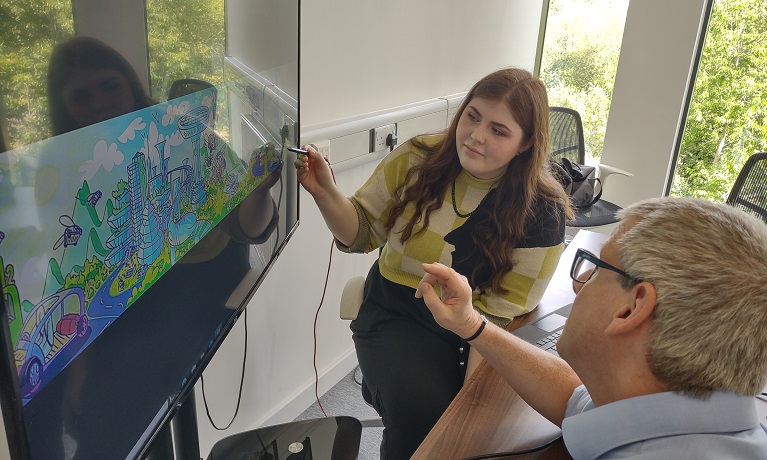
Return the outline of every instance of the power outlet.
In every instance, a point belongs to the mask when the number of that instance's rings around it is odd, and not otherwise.
[[[329,157],[330,155],[330,140],[325,140],[321,141],[316,141],[311,144],[313,146],[317,149],[318,153],[324,157]]]
[[[387,138],[391,137],[396,140],[396,123],[374,128],[370,130],[371,135],[370,152],[377,152],[393,146],[387,145]]]

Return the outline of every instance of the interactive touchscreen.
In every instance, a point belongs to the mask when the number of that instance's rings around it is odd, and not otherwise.
[[[0,254],[10,333],[24,405],[108,327],[180,259],[196,245],[260,183],[283,164],[286,131],[281,144],[269,143],[242,159],[210,129],[216,102],[216,91],[214,87],[59,136],[55,141],[42,141],[0,155],[3,177],[0,194],[3,198]]]

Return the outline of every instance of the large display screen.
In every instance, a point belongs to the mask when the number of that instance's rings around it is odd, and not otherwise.
[[[298,2],[257,1],[241,14],[252,13],[255,4],[289,5],[267,11],[296,26],[283,29],[281,55],[264,66],[247,56],[210,55],[218,66],[198,68],[195,59],[175,61],[165,42],[153,42],[152,19],[191,20],[158,1],[145,3],[147,23],[137,20],[131,33],[97,26],[111,13],[129,22],[135,10],[92,9],[97,2],[76,2],[34,15],[22,9],[1,38],[11,64],[0,75],[2,91],[0,174],[0,275],[4,369],[0,374],[2,406],[12,452],[26,459],[138,458],[188,393],[298,225],[298,192],[291,148],[298,140]],[[46,13],[55,32],[14,40],[29,32],[31,21],[38,21]],[[44,59],[25,64],[28,41],[47,52]],[[227,27],[222,0],[219,18],[204,18],[208,27]],[[179,53],[211,52],[196,34],[198,50],[184,42]],[[130,54],[141,48],[130,41],[149,44],[142,59]],[[91,14],[73,13],[87,3]],[[74,30],[93,30],[93,35],[74,34]],[[210,40],[224,39],[217,31]]]

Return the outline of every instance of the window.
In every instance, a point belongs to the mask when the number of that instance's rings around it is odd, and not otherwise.
[[[156,101],[166,101],[170,87],[175,80],[189,78],[204,80],[218,87],[223,84],[223,58],[225,54],[225,23],[224,0],[147,0],[146,5],[151,95]],[[223,119],[216,123],[218,134],[227,139],[228,122]],[[218,90],[218,107],[226,107],[226,92]],[[225,110],[217,112],[217,118],[225,116]]]
[[[748,157],[754,153],[767,150],[767,77],[764,72],[767,59],[767,4],[760,0],[714,0],[693,89],[669,193],[674,196],[693,196],[720,202],[725,201],[738,173]]]
[[[540,67],[540,77],[547,86],[550,105],[568,107],[578,111],[583,121],[587,163],[597,162],[601,156],[610,104],[628,5],[628,0],[550,0]]]
[[[0,151],[14,149],[50,137],[46,83],[46,76],[49,58],[55,44],[63,41],[74,34],[71,2],[28,0],[17,1],[0,3],[0,16],[5,24],[24,24],[26,27],[0,27],[0,123],[2,129],[4,145],[0,145]]]

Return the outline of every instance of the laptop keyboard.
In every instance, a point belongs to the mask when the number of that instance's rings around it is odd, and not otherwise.
[[[535,345],[540,348],[551,353],[556,356],[560,356],[559,355],[556,348],[556,344],[561,334],[562,330],[561,329],[557,331],[536,342]]]

